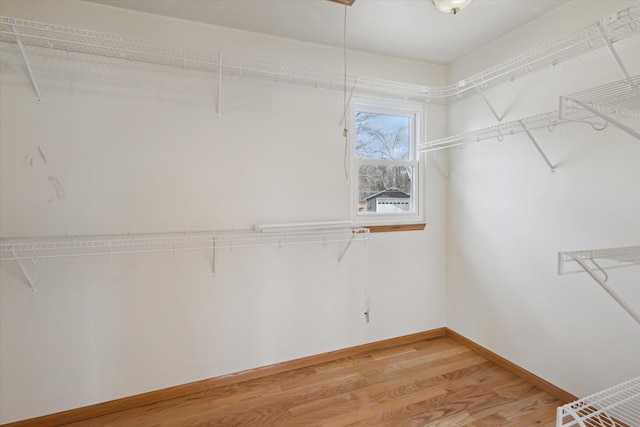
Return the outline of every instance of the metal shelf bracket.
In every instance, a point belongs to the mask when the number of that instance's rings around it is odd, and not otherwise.
[[[28,283],[30,287],[31,292],[35,292],[38,290],[37,289],[32,278],[31,278],[22,262],[18,257],[12,247],[10,251],[14,259],[14,260],[18,265],[20,269]]]
[[[341,252],[338,259],[338,263],[340,263],[348,250],[356,235],[354,232],[351,237],[347,242],[344,248]]]
[[[637,139],[640,140],[640,132],[633,129],[608,115],[603,113],[580,101],[571,98],[567,98],[572,102],[578,105],[584,109],[588,111],[601,118],[607,122],[615,126]]]
[[[221,101],[222,93],[223,59],[223,54],[219,52],[218,56],[218,60],[219,64],[218,69],[217,94],[217,116],[220,117],[221,113]]]
[[[531,133],[521,121],[520,120],[521,127],[522,125],[523,130],[535,147],[550,169],[550,173],[555,173],[555,167],[549,160],[537,142],[534,138]]]
[[[36,94],[36,98],[37,102],[41,102],[41,95],[33,74],[24,48],[21,40],[15,26],[11,25],[12,30],[17,44],[27,71],[31,84]]]
[[[572,256],[573,260],[577,263],[617,302],[628,314],[632,316],[635,321],[640,325],[640,314],[636,313],[602,278],[598,276],[594,270],[583,260],[576,256]]]
[[[444,170],[444,169],[435,156],[435,151],[434,153],[428,152],[426,152],[425,155],[431,162],[439,173],[448,180],[450,178],[450,174]]]
[[[212,237],[212,274],[215,275],[216,273],[216,237]]]
[[[498,122],[502,122],[503,117],[500,117],[490,103],[479,86],[476,86],[476,90],[477,92],[483,100],[490,110]]]
[[[615,49],[603,26],[599,24],[597,28],[608,50],[620,71],[623,75],[625,79],[629,79],[630,76]],[[616,18],[612,21],[614,22],[618,19],[618,15],[612,15]],[[611,20],[614,18],[609,18]]]

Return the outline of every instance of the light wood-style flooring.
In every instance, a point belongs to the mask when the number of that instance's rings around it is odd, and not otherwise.
[[[232,385],[211,389],[207,391],[91,419],[68,425],[75,426],[146,426],[348,426],[435,426],[442,427],[465,426],[555,426],[555,408],[561,404],[557,399],[515,376],[450,338],[437,338],[368,353]]]

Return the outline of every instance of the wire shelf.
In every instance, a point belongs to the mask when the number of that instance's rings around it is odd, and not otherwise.
[[[578,121],[585,118],[593,117],[593,113],[584,107],[583,104],[598,111],[602,114],[610,116],[617,116],[623,118],[640,119],[640,75],[631,77],[627,79],[607,84],[573,94],[561,97],[561,103],[560,116],[564,118]]]
[[[634,307],[630,306],[608,283],[609,277],[605,270],[616,268],[636,265],[640,265],[640,246],[629,246],[616,248],[598,249],[564,252],[558,252],[558,275],[580,272],[581,270],[567,271],[564,266],[569,263],[575,263],[595,281],[640,325],[640,314],[635,311]]]
[[[419,145],[419,152],[424,153],[445,149],[474,142],[495,138],[500,142],[505,135],[512,135],[530,130],[545,128],[552,132],[556,126],[567,122],[568,121],[559,119],[557,110],[550,112],[541,114],[509,122],[502,123],[484,128],[463,133],[437,140],[424,142]]]
[[[568,273],[565,269],[565,265],[568,263],[574,263],[576,260],[587,261],[597,260],[610,261],[621,264],[636,264],[640,265],[640,246],[631,246],[627,247],[600,249],[585,250],[566,252],[560,252],[559,255],[558,274],[562,275]]]
[[[86,235],[76,236],[4,238],[0,239],[0,261],[86,256],[160,252],[172,252],[203,249],[230,249],[242,247],[284,246],[317,243],[368,241],[369,233],[368,228],[343,228],[335,229],[281,232],[257,232],[253,230],[199,231],[168,233],[113,234],[105,235]]]
[[[44,48],[64,50],[70,52],[95,55],[217,73],[221,71],[223,75],[243,77],[328,89],[343,90],[345,86],[344,74],[322,69],[267,60],[228,55],[221,53],[174,47],[148,41],[41,23],[6,17],[0,17],[0,41],[17,43],[19,39],[23,45]],[[347,75],[346,88],[363,95],[371,95],[415,101],[425,102],[430,88],[423,86],[380,79]]]
[[[429,152],[494,138],[501,140],[505,136],[546,127],[551,131],[558,125],[573,121],[581,121],[595,126],[599,116],[607,120],[611,120],[617,126],[626,126],[608,117],[613,116],[629,119],[640,119],[640,76],[635,76],[630,78],[600,86],[560,98],[560,110],[550,112],[467,132],[437,140],[424,142],[419,145],[420,152]],[[592,110],[586,109],[585,105]],[[593,110],[600,114],[595,114]]]
[[[589,427],[593,426],[608,427],[629,427],[640,426],[640,376],[602,391],[562,406],[557,409],[557,427],[567,427],[576,426]]]
[[[638,34],[638,24],[640,20],[640,3],[609,16],[584,28],[566,35],[549,43],[517,56],[477,74],[462,80],[456,85],[440,88],[434,91],[434,97],[448,98],[449,101],[475,94],[477,89],[483,89],[518,78],[533,72],[552,67],[579,56],[606,46],[605,35],[611,43],[615,43]]]
[[[640,18],[640,4],[619,12],[591,25],[511,59],[449,86],[433,87],[361,76],[348,75],[346,81],[343,73],[305,66],[280,63],[273,61],[227,55],[221,53],[175,47],[153,42],[7,17],[0,17],[0,41],[16,43],[20,40],[23,45],[88,54],[218,73],[335,90],[347,89],[358,95],[378,96],[418,102],[449,103],[474,94],[478,91],[563,62],[606,45],[605,38],[614,43],[638,34],[638,22]]]

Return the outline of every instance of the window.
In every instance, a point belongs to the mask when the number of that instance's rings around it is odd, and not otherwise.
[[[419,138],[419,121],[422,116],[422,107],[411,105],[392,105],[388,103],[356,102],[353,108],[353,128],[352,135],[354,167],[353,174],[355,219],[366,222],[409,222],[421,219],[419,199],[419,155],[417,151],[417,142]]]

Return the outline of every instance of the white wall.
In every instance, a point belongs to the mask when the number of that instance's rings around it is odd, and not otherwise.
[[[2,262],[0,269],[0,423],[24,419],[337,349],[445,326],[445,182],[429,163],[425,167],[426,231],[373,235],[367,244],[354,244],[341,264],[337,264],[338,245],[249,249],[219,252],[213,277],[209,252],[41,260],[27,266],[39,289],[31,294],[15,262]],[[350,191],[343,178],[342,93],[238,78],[224,78],[221,118],[215,117],[216,75],[42,49],[26,49],[43,98],[38,104],[15,44],[2,44],[0,59],[0,233],[2,237],[241,228],[260,223],[348,219]],[[340,50],[72,1],[1,1],[1,15],[185,46],[341,71],[342,54]],[[437,86],[445,84],[446,68],[353,52],[350,56],[350,73]],[[428,136],[435,139],[444,135],[444,107],[428,107]],[[368,325],[363,317],[366,292],[371,300],[371,320]]]
[[[489,141],[469,145],[451,152],[451,178],[448,196],[449,220],[447,247],[447,326],[575,395],[586,395],[640,374],[640,326],[586,274],[557,276],[557,252],[562,251],[637,245],[640,241],[640,142],[612,126],[601,132],[594,131],[588,125],[573,123],[557,127],[554,132],[539,130],[532,132],[557,170],[552,174],[525,135],[506,136],[503,142]],[[608,52],[601,49],[573,61],[486,91],[486,96],[506,122],[557,109],[559,95],[572,93],[622,78]],[[521,29],[452,65],[449,70],[451,81],[471,75],[529,49],[550,41],[636,3],[632,1],[572,1]],[[449,111],[449,122],[452,133],[484,127],[496,123],[491,112],[478,96],[454,104]],[[611,270],[609,282],[640,313],[639,273],[637,266],[627,269]],[[640,72],[640,39],[617,44],[617,49],[632,76]]]

